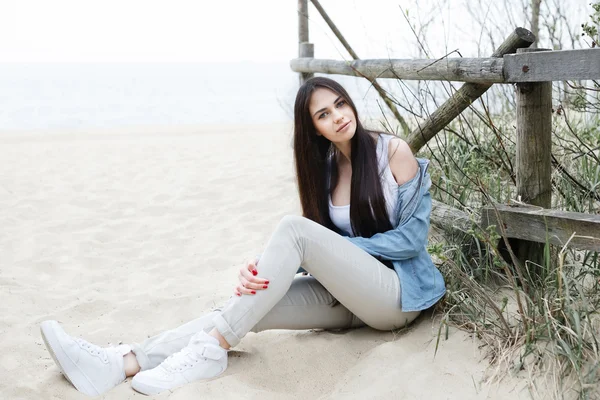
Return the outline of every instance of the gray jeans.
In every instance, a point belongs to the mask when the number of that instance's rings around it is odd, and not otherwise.
[[[258,265],[259,276],[270,281],[269,288],[252,295],[232,296],[221,310],[214,311],[172,330],[167,331],[131,346],[142,369],[153,368],[162,362],[165,358],[187,346],[194,334],[216,328],[233,348],[249,331],[258,332],[270,329],[334,329],[358,327],[366,325],[379,330],[390,330],[403,327],[418,316],[420,312],[403,312],[400,305],[401,297],[399,280],[395,271],[388,268],[379,261],[338,234],[308,219],[297,216],[286,216],[282,220],[265,248]],[[313,276],[295,276],[300,265]]]

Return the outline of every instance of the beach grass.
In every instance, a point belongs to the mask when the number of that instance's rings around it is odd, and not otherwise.
[[[448,326],[458,327],[478,338],[487,352],[490,364],[487,383],[499,382],[511,375],[526,378],[529,392],[532,398],[600,398],[600,251],[583,251],[569,246],[571,239],[559,246],[545,242],[543,261],[539,264],[517,259],[512,249],[514,241],[496,232],[496,226],[481,227],[481,207],[496,204],[521,204],[516,187],[516,120],[513,87],[501,85],[492,88],[431,140],[417,155],[431,160],[432,198],[467,213],[472,227],[467,233],[445,233],[430,237],[429,251],[445,277],[448,292],[436,310],[439,314],[438,344],[447,338]],[[552,120],[552,209],[598,215],[600,211],[600,83],[592,82],[554,82]],[[450,82],[414,84],[398,81],[405,99],[396,99],[398,106],[412,113],[412,129],[416,129],[439,104],[439,99],[450,95],[458,89]],[[593,47],[599,45],[600,2],[593,2],[588,22],[581,25],[585,43]],[[382,117],[372,126],[403,137],[399,125],[392,117]]]
[[[492,115],[483,107],[465,112],[436,137],[420,154],[432,161],[432,194],[434,198],[468,213],[473,221],[469,235],[445,236],[443,240],[430,246],[430,251],[440,263],[447,282],[448,292],[440,309],[443,315],[440,323],[454,325],[471,332],[485,343],[494,373],[490,373],[490,381],[500,379],[508,373],[528,377],[531,394],[535,399],[537,393],[551,394],[553,398],[593,398],[600,395],[600,355],[599,351],[600,321],[600,260],[597,251],[581,251],[569,247],[569,242],[560,247],[545,243],[543,265],[518,261],[512,252],[510,240],[496,233],[495,227],[486,230],[480,226],[479,210],[484,204],[517,204],[515,170],[511,162],[515,156],[515,135],[514,116],[510,113]],[[600,213],[600,118],[571,104],[557,107],[553,115],[553,209],[594,214]]]

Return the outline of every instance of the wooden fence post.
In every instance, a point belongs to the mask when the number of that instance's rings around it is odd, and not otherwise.
[[[298,0],[298,26],[299,48],[299,58],[314,58],[314,45],[309,42],[308,0]],[[300,73],[300,86],[306,81],[315,75],[311,73]]]
[[[517,122],[516,167],[517,194],[523,202],[548,209],[551,208],[551,188],[552,106],[552,82],[528,82],[526,83],[518,83],[516,89],[516,118]],[[521,240],[514,243],[515,254],[521,262],[529,261],[544,266],[544,244]],[[549,51],[546,49],[517,49],[518,54],[537,51]],[[526,57],[522,64],[522,70],[525,74],[530,70]],[[541,274],[535,267],[529,265],[531,274]]]

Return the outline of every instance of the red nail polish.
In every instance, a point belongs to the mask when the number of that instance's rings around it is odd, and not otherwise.
[[[263,288],[266,289],[269,287],[266,285],[264,285]]]
[[[256,291],[252,290],[251,293],[252,294],[256,294]]]
[[[268,285],[269,283],[269,281],[265,281],[264,283]]]
[[[241,297],[241,294],[239,293],[235,294],[239,297]]]
[[[258,273],[257,270],[252,270],[252,273],[255,277]]]

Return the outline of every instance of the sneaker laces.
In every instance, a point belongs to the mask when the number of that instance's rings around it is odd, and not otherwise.
[[[185,348],[178,352],[168,357],[161,365],[169,372],[181,370],[187,367],[190,367],[194,364],[203,359],[198,353],[188,347]]]
[[[97,345],[95,345],[83,339],[77,337],[76,341],[78,345],[92,355],[99,356],[104,360],[108,359],[107,358],[106,349],[103,348]]]
[[[81,348],[85,350],[92,355],[100,357],[104,362],[108,362],[108,355],[107,350],[111,350],[123,356],[131,351],[131,347],[127,345],[110,346],[105,348],[99,346],[91,343],[81,338],[75,338],[76,342]]]

